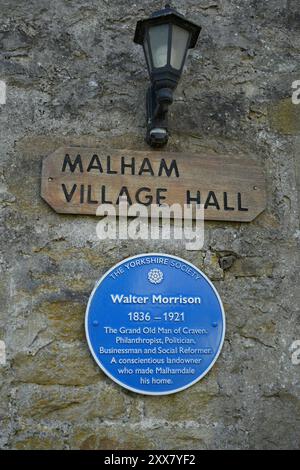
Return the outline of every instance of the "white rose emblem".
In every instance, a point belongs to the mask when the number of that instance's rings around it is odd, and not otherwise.
[[[161,283],[164,277],[164,276],[161,270],[154,268],[155,269],[151,269],[148,274],[148,280],[153,284],[157,284]]]

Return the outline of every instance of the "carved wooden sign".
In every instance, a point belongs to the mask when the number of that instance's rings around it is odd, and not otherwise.
[[[204,204],[205,220],[216,220],[250,222],[266,208],[265,181],[261,167],[249,158],[231,155],[170,153],[158,151],[107,150],[97,148],[61,147],[43,160],[41,197],[57,212],[62,213],[95,215],[99,204],[111,204],[117,208],[121,197],[126,195],[128,204],[140,203],[147,206],[154,204]]]

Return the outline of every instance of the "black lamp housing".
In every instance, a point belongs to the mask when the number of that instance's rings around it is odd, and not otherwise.
[[[151,84],[147,92],[147,129],[146,140],[148,144],[154,147],[160,147],[164,145],[168,142],[168,119],[167,121],[168,107],[173,103],[173,92],[176,88],[181,77],[188,49],[194,48],[201,30],[200,26],[188,20],[182,15],[168,5],[163,9],[152,14],[150,18],[138,21],[134,38],[134,42],[143,46],[145,56],[149,73]]]

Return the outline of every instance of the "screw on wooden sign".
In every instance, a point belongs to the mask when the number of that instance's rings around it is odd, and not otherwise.
[[[129,205],[139,203],[148,206],[156,204],[204,204],[205,220],[216,220],[249,222],[259,215],[266,207],[265,181],[261,167],[248,157],[208,154],[209,153],[193,154],[122,150],[108,150],[96,148],[62,147],[43,159],[41,196],[56,212],[61,213],[95,215],[99,204],[111,204],[117,208],[122,196],[126,196]]]

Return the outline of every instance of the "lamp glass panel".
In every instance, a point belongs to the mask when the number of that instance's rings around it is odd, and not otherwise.
[[[145,38],[144,43],[144,52],[146,59],[146,60],[149,70],[151,70],[151,63],[150,58],[149,47],[147,38]]]
[[[189,35],[188,31],[176,25],[173,25],[172,36],[171,62],[171,66],[175,69],[180,70],[183,64],[183,61],[185,57],[185,53],[188,45]]]
[[[155,68],[159,68],[163,67],[167,65],[168,50],[168,46],[169,24],[164,24],[150,27],[149,30],[150,45],[153,61],[153,65]]]

